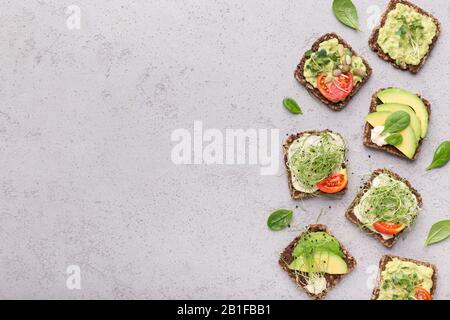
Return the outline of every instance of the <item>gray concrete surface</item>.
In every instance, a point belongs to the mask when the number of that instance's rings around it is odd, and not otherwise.
[[[443,34],[425,68],[416,77],[396,70],[368,50],[367,41],[373,16],[388,1],[379,1],[380,7],[369,7],[366,1],[357,1],[363,32],[355,32],[341,25],[331,14],[331,1],[205,1],[142,0],[106,1],[27,0],[22,2],[1,0],[0,41],[0,298],[127,299],[146,298],[305,299],[306,295],[296,287],[277,265],[278,254],[306,225],[315,222],[322,210],[321,222],[326,223],[358,260],[358,268],[328,295],[328,299],[369,299],[377,263],[383,254],[391,253],[432,262],[439,267],[438,299],[450,299],[449,241],[425,249],[423,244],[430,226],[438,220],[449,218],[449,167],[426,173],[425,168],[439,142],[449,138],[448,82],[450,71],[448,26],[450,3],[443,0],[415,2],[434,13],[442,22]],[[180,128],[192,129],[195,120],[201,120],[206,128],[280,129],[280,141],[285,134],[310,129],[328,128],[341,132],[349,143],[350,189],[342,199],[314,199],[298,203],[290,200],[283,168],[274,176],[262,176],[256,165],[175,165],[171,160],[171,132]],[[424,210],[413,230],[391,250],[386,249],[344,219],[344,212],[358,189],[362,175],[385,165],[408,178],[424,197]],[[361,136],[371,94],[378,88],[393,85],[420,92],[432,102],[433,114],[429,135],[418,160],[411,163],[363,147]],[[346,109],[339,113],[332,112],[312,98],[294,80],[293,71],[302,54],[319,35],[330,31],[337,32],[350,42],[370,63],[374,70],[373,77]],[[276,233],[266,230],[266,218],[270,212],[281,207],[296,209],[291,229]],[[81,268],[81,290],[68,290],[66,269],[71,264]],[[282,109],[281,100],[290,95],[302,104],[304,116],[293,116]],[[74,4],[80,8],[80,30],[68,28],[66,7]]]

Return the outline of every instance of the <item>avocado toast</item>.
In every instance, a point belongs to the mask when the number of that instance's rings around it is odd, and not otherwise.
[[[347,186],[348,177],[345,164],[346,154],[346,147],[345,142],[342,136],[329,130],[322,131],[307,131],[295,134],[288,137],[283,145],[284,153],[284,158],[287,171],[289,189],[292,198],[296,200],[315,196],[322,193],[335,193],[344,192]]]
[[[305,53],[295,71],[294,75],[298,82],[323,103],[333,110],[337,111],[343,109],[371,76],[372,70],[368,63],[353,50],[351,46],[335,33],[328,33],[321,37],[313,44],[311,49]]]
[[[386,10],[381,19],[380,26],[374,30],[369,41],[369,45],[374,52],[382,59],[389,62],[396,68],[413,73],[418,73],[433,49],[439,37],[441,29],[440,23],[437,19],[427,12],[408,1],[400,0],[391,0],[388,5]]]
[[[394,155],[412,160],[416,159],[420,151],[420,147],[424,139],[427,135],[429,122],[431,114],[431,104],[425,99],[420,96],[399,88],[388,88],[377,91],[372,97],[369,114],[365,119],[367,122],[364,129],[363,140],[364,145],[371,148],[382,150]],[[408,125],[403,129],[396,132],[396,136],[401,136],[400,141],[389,143],[389,139],[385,140],[394,132],[383,132],[388,120],[394,113],[397,115],[402,115],[409,119]]]
[[[379,270],[378,285],[373,289],[372,300],[432,300],[436,289],[437,273],[437,269],[435,265],[429,263],[416,260],[389,255],[386,255],[381,258],[379,265]]]
[[[363,187],[349,207],[346,212],[346,217],[353,223],[382,243],[385,246],[390,248],[400,239],[400,235],[412,225],[419,214],[422,206],[422,197],[410,184],[407,180],[401,177],[397,174],[387,169],[379,169],[374,171],[369,180]]]
[[[279,263],[282,269],[286,271],[295,282],[299,286],[310,296],[315,299],[322,299],[343,277],[354,269],[357,263],[352,255],[347,250],[330,232],[325,225],[318,224],[314,224],[307,227],[303,233],[292,241],[280,255]]]

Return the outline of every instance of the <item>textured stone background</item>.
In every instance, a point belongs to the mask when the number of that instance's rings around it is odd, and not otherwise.
[[[368,299],[371,293],[370,282],[380,257],[387,252],[437,263],[440,271],[437,298],[450,299],[449,241],[425,249],[423,243],[430,227],[435,221],[449,217],[449,168],[428,172],[424,170],[439,142],[449,138],[448,82],[450,71],[448,26],[450,9],[449,1],[414,1],[436,15],[443,24],[443,34],[431,58],[420,74],[415,76],[396,70],[369,52],[367,44],[374,12],[365,1],[356,0],[364,32],[355,32],[341,25],[331,14],[331,1],[209,1],[136,0],[118,1],[1,1],[0,38],[1,52],[0,69],[0,298],[189,298],[302,299],[307,298],[277,266],[278,254],[306,225],[315,222],[322,209],[320,221],[327,224],[358,260],[358,268],[328,295],[329,299]],[[348,192],[341,200],[315,199],[297,203],[290,200],[283,168],[276,176],[261,176],[257,166],[176,166],[170,161],[172,131],[178,128],[192,129],[194,120],[201,120],[206,128],[279,128],[282,135],[303,130],[329,128],[342,133],[349,143],[350,183]],[[344,212],[357,191],[363,175],[383,166],[389,167],[408,178],[424,197],[424,211],[405,241],[400,241],[393,250],[386,249],[344,219]],[[394,85],[420,92],[432,102],[433,114],[430,131],[419,159],[412,163],[363,148],[361,136],[371,94],[378,88]],[[374,67],[373,77],[346,109],[339,113],[332,112],[313,99],[294,80],[293,71],[302,54],[318,36],[330,31],[337,32],[350,42]],[[265,224],[268,213],[281,207],[293,208],[298,205],[291,229],[276,233],[268,231]],[[66,267],[73,264],[81,266],[82,290],[66,289]],[[69,30],[66,26],[66,7],[72,3],[81,7],[81,30]],[[293,96],[303,105],[305,116],[292,116],[283,109],[281,102],[285,96]],[[381,10],[387,1],[378,1]]]

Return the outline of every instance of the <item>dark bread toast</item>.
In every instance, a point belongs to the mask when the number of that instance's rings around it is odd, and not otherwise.
[[[387,169],[376,169],[372,174],[369,180],[365,183],[363,187],[359,192],[349,207],[346,212],[346,217],[354,224],[361,228],[362,230],[371,235],[385,246],[391,248],[400,238],[400,237],[406,229],[399,233],[395,235],[390,239],[385,239],[379,234],[374,232],[368,228],[362,225],[362,224],[353,212],[355,207],[366,192],[371,188],[373,180],[381,173],[386,173],[398,180],[404,182],[414,195],[417,199],[418,205],[420,209],[423,203],[421,195],[412,187],[408,180],[403,178],[397,174]]]
[[[375,149],[382,150],[396,156],[407,159],[411,161],[416,160],[420,152],[422,143],[423,143],[423,139],[420,140],[417,150],[412,159],[410,159],[406,156],[399,150],[393,146],[389,145],[379,146],[372,142],[371,137],[371,131],[373,128],[370,124],[366,122],[364,129],[363,138],[363,144],[368,147]],[[377,99],[377,93],[388,88],[378,90],[372,97],[369,112],[369,114],[375,112],[378,105],[383,103]],[[424,103],[427,109],[429,117],[431,117],[431,106],[430,102],[419,95],[417,95]]]
[[[293,185],[291,171],[288,164],[289,159],[288,158],[288,152],[291,144],[300,137],[305,134],[319,134],[322,132],[327,132],[334,133],[330,130],[326,129],[321,131],[315,130],[302,132],[288,136],[283,145],[284,156],[284,160],[287,172],[288,181],[288,185],[291,196],[294,200],[304,199],[316,196],[320,194],[323,194],[320,190],[313,193],[305,193],[295,189]],[[347,186],[345,189],[337,194],[343,194],[347,190]],[[345,163],[343,163],[343,167],[345,167]]]
[[[344,100],[336,103],[329,100],[324,97],[317,88],[314,88],[311,84],[307,82],[304,76],[304,71],[305,63],[308,58],[306,54],[303,56],[294,73],[294,75],[298,82],[307,89],[308,92],[313,95],[323,103],[333,110],[337,111],[341,110],[348,104],[351,99],[360,89],[366,82],[370,77],[372,73],[372,69],[365,59],[361,56],[357,54],[349,44],[335,33],[328,33],[318,39],[312,46],[311,50],[314,52],[318,51],[319,45],[323,42],[334,38],[338,39],[339,43],[350,50],[354,56],[360,56],[367,69],[367,74],[362,81],[355,85],[350,95]]]
[[[318,300],[324,298],[327,293],[335,286],[338,284],[345,275],[335,275],[325,274],[325,278],[327,283],[327,286],[325,290],[319,294],[314,294],[310,292],[306,289],[306,280],[302,274],[298,274],[292,270],[288,268],[289,264],[293,262],[294,258],[292,255],[294,249],[298,242],[306,233],[311,232],[323,231],[333,236],[329,230],[325,225],[319,224],[313,224],[308,226],[304,232],[290,243],[280,255],[279,263],[282,269],[287,272],[291,279],[308,294],[311,298]],[[348,274],[356,267],[357,263],[355,259],[341,243],[340,244],[341,249],[344,254],[343,258],[347,264],[348,268]]]
[[[397,257],[399,256],[388,255],[384,255],[381,259],[379,263],[379,268],[378,283],[376,287],[374,289],[372,295],[372,300],[377,300],[379,296],[380,292],[380,287],[382,279],[381,278],[381,274],[386,267],[387,263],[396,258],[403,261],[406,261],[414,263],[418,265],[422,265],[433,269],[433,275],[432,277],[433,285],[430,293],[433,298],[436,289],[437,275],[437,267],[434,265],[429,263],[416,260],[407,258]]]
[[[373,31],[371,36],[369,40],[369,45],[372,50],[382,59],[388,62],[396,68],[404,71],[408,71],[414,74],[418,73],[425,63],[428,57],[432,51],[436,44],[440,34],[441,30],[441,26],[439,21],[434,16],[412,3],[404,0],[391,0],[388,5],[383,15],[382,14],[380,25]],[[416,11],[425,16],[429,17],[433,20],[437,27],[436,34],[429,48],[428,52],[422,59],[418,65],[409,65],[401,66],[397,64],[394,59],[393,59],[381,49],[377,42],[380,29],[384,26],[388,17],[389,12],[395,9],[396,5],[400,3],[412,7]]]

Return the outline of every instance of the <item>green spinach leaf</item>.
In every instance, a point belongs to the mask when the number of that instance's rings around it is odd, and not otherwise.
[[[292,221],[293,215],[293,211],[284,209],[279,209],[281,210],[274,211],[269,217],[267,222],[267,226],[272,230],[275,231],[279,231],[289,226],[290,222]]]
[[[450,220],[443,220],[433,224],[433,225],[430,230],[428,236],[426,240],[425,245],[428,246],[432,244],[440,242],[444,240],[450,236]]]
[[[286,98],[283,100],[283,104],[285,108],[289,111],[294,114],[303,114],[301,107],[298,104],[294,99],[290,98]]]
[[[403,141],[403,137],[402,135],[398,133],[395,133],[390,135],[384,140],[389,144],[395,146],[396,146],[402,143]]]
[[[386,119],[386,121],[384,127],[384,129],[382,133],[396,133],[401,131],[408,127],[410,123],[410,115],[407,113],[403,111],[398,111],[393,113]]]
[[[305,256],[303,257],[311,256],[314,252],[319,251],[325,251],[333,253],[338,256],[343,257],[343,253],[340,247],[339,243],[334,237],[330,236],[320,239],[315,238],[311,238],[311,235],[315,235],[320,234],[325,232],[312,232],[302,236],[302,237],[297,244],[294,249],[292,255],[295,257]]]
[[[360,31],[359,27],[358,14],[357,10],[355,6],[351,0],[334,0],[332,6],[333,12],[337,19],[341,22],[349,27],[354,29]]]
[[[427,168],[427,170],[436,169],[436,168],[440,168],[446,165],[450,159],[450,141],[443,141],[438,147],[435,152],[434,157],[432,162]]]

